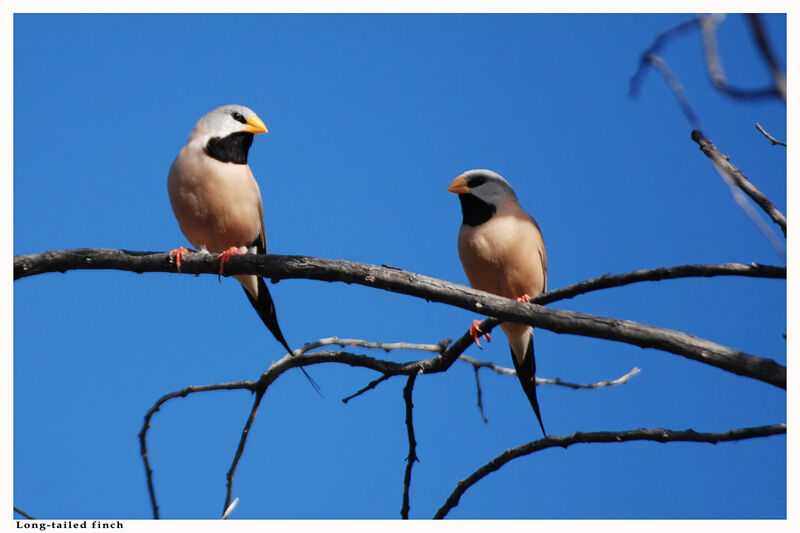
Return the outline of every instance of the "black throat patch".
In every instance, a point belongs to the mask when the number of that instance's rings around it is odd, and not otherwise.
[[[461,204],[463,220],[463,224],[470,226],[477,226],[487,221],[493,216],[496,211],[496,206],[483,201],[471,194],[459,194],[458,196]]]
[[[208,142],[205,148],[206,154],[213,158],[222,162],[231,162],[237,164],[247,164],[247,160],[249,149],[253,141],[254,134],[247,132],[236,132],[221,138],[219,137],[212,137]]]

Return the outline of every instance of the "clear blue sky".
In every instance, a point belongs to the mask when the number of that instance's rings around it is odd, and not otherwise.
[[[14,19],[14,254],[80,247],[164,251],[186,244],[170,209],[166,188],[168,168],[198,118],[219,104],[238,103],[254,108],[271,132],[255,139],[249,161],[262,190],[269,250],[393,266],[466,284],[455,248],[461,213],[457,199],[444,189],[457,174],[472,168],[491,168],[506,177],[543,230],[549,258],[549,287],[556,288],[608,273],[687,263],[784,263],[741,210],[690,136],[690,129],[661,77],[650,71],[636,101],[626,96],[640,54],[658,33],[687,18],[677,15],[17,15]],[[255,378],[284,353],[259,320],[234,280],[209,277],[83,271],[32,277],[14,283],[14,504],[41,518],[149,518],[151,514],[137,436],[145,413],[160,395],[189,386]],[[786,439],[781,436],[728,444],[600,444],[548,450],[512,462],[468,491],[450,518],[781,518],[786,516]],[[341,401],[378,375],[335,364],[310,367],[326,397],[318,397],[297,370],[285,374],[267,392],[235,480],[236,518],[399,518],[407,444],[402,391],[406,379],[397,377],[344,406]],[[616,378],[638,365],[643,371],[623,387],[584,391],[542,386],[538,393],[545,425],[552,434],[651,427],[714,431],[786,421],[784,391],[664,352],[536,330],[538,375],[582,382]],[[459,361],[445,374],[420,377],[413,392],[420,463],[413,470],[411,517],[430,518],[461,479],[506,449],[540,438],[540,428],[515,378],[481,373],[488,425],[479,416],[472,367]],[[677,329],[786,364],[786,284],[780,280],[713,278],[648,283],[594,293],[552,306]],[[148,445],[163,518],[217,518],[224,499],[226,474],[252,401],[249,392],[212,392],[170,402],[154,417]],[[476,314],[364,287],[288,279],[271,287],[286,340],[295,346],[327,336],[428,343],[461,335]],[[662,55],[681,79],[710,139],[786,212],[786,151],[771,145],[753,127],[758,121],[777,138],[786,139],[786,108],[778,101],[745,103],[729,100],[710,87],[696,31],[672,43]],[[738,86],[755,87],[769,82],[742,17],[730,16],[718,30],[727,77]],[[781,62],[785,61],[786,17],[774,14],[763,19]],[[504,366],[512,365],[500,330],[486,349],[466,353]],[[405,362],[419,353],[371,354]]]

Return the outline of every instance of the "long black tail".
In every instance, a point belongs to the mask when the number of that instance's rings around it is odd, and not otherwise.
[[[521,363],[517,363],[517,358],[511,348],[511,353],[517,375],[524,391],[535,413],[544,436],[547,436],[542,420],[536,394],[535,373],[536,369],[532,333],[529,339],[524,358]]]
[[[284,337],[279,326],[275,309],[275,306],[270,293],[262,277],[257,277],[258,291],[258,298],[253,298],[251,294],[243,287],[244,291],[253,307],[254,307],[262,321],[273,335],[291,355],[293,351],[289,346]],[[320,387],[304,368],[300,367],[309,382],[321,396]]]

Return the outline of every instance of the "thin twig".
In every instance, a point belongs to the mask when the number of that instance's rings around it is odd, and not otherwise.
[[[692,128],[698,130],[702,129],[699,118],[692,108],[687,95],[682,85],[678,79],[673,73],[667,64],[661,57],[651,53],[647,58],[647,62],[655,67],[661,73],[674,95],[684,115],[689,122]]]
[[[295,354],[301,354],[320,347],[335,345],[343,347],[350,347],[355,346],[373,349],[380,349],[388,352],[394,350],[426,351],[428,352],[441,353],[449,343],[449,339],[442,340],[437,344],[420,344],[401,342],[387,343],[376,341],[368,341],[360,339],[344,338],[335,337],[335,336],[317,340],[307,344],[295,351]]]
[[[785,101],[787,97],[785,75],[778,62],[777,59],[770,46],[765,32],[761,23],[760,15],[756,13],[751,13],[747,15],[758,49],[768,66],[773,78],[776,93]]]
[[[531,299],[531,302],[543,305],[594,291],[647,281],[657,281],[696,277],[739,276],[778,279],[786,279],[786,268],[782,267],[753,263],[749,264],[731,263],[724,264],[706,264],[682,265],[638,270],[615,275],[607,274],[603,276],[582,281],[566,287],[552,290]]]
[[[591,383],[575,383],[563,381],[559,378],[546,378],[536,377],[536,385],[556,385],[574,389],[595,389],[624,384],[628,382],[630,378],[641,372],[641,368],[635,367],[619,378],[611,380],[607,380]],[[501,375],[517,375],[514,369],[498,366],[491,362],[481,361],[463,354],[458,358],[472,365],[476,370],[480,368],[488,368]]]
[[[303,353],[322,346],[338,345],[343,347],[354,346],[376,349],[380,349],[388,352],[392,350],[403,350],[424,351],[436,353],[442,353],[450,343],[450,339],[443,339],[437,344],[419,344],[402,342],[388,343],[377,341],[368,341],[360,339],[351,339],[347,338],[329,337],[304,345],[301,349]],[[379,384],[391,377],[391,375],[385,375],[373,380],[366,386],[355,393],[342,399],[342,403],[347,403],[352,399],[359,396],[368,391],[373,389]]]
[[[641,429],[618,432],[579,432],[566,436],[551,436],[507,450],[478,469],[466,478],[458,482],[456,489],[450,494],[445,503],[434,515],[435,520],[444,518],[453,507],[457,506],[462,495],[472,486],[488,474],[497,470],[507,463],[514,459],[553,447],[566,447],[579,443],[616,443],[640,440],[662,442],[697,442],[716,443],[768,436],[786,433],[786,423],[775,425],[736,429],[720,433],[698,433],[693,430]]]
[[[488,368],[501,375],[516,375],[516,370],[505,367],[499,366],[489,361],[483,361],[476,359],[462,353],[458,358],[473,366],[473,368],[477,370],[481,368]],[[537,379],[537,385],[539,382],[537,377]]]
[[[787,369],[773,360],[761,358],[678,331],[628,321],[569,311],[553,309],[498,296],[457,284],[411,272],[340,260],[323,259],[305,256],[290,256],[247,254],[233,257],[226,265],[228,275],[255,274],[274,279],[311,279],[359,284],[443,303],[510,322],[525,324],[553,331],[611,340],[670,352],[741,375],[757,379],[785,389]],[[176,272],[175,266],[170,264],[168,253],[147,253],[110,250],[79,249],[14,257],[15,278],[51,271],[109,268],[139,272]],[[426,372],[429,365],[439,369],[449,367],[472,341],[466,334],[421,369]],[[218,267],[212,259],[199,254],[193,254],[182,262],[182,272],[188,274],[211,273],[218,274]]]
[[[347,403],[352,399],[359,396],[368,391],[375,388],[377,385],[393,376],[389,374],[385,374],[372,381],[366,386],[361,389],[355,393],[342,399],[342,403]]]
[[[787,146],[785,142],[776,139],[771,135],[758,123],[756,123],[755,126],[758,131],[759,131],[770,141],[771,145],[779,145],[785,147]]]
[[[647,68],[650,64],[649,60],[650,56],[659,54],[663,47],[673,39],[678,36],[699,28],[699,17],[695,16],[657,35],[651,45],[641,54],[639,63],[636,71],[631,78],[629,85],[629,97],[635,98],[638,94],[639,89],[644,78]]]
[[[733,181],[735,185],[743,191],[772,218],[775,223],[779,225],[783,232],[786,237],[787,225],[786,218],[763,193],[750,182],[748,177],[743,174],[739,169],[730,162],[729,157],[720,153],[714,144],[704,136],[702,132],[698,130],[693,130],[691,136],[692,140],[697,143],[701,150],[712,162],[718,170]]]
[[[403,500],[401,511],[401,519],[408,519],[408,515],[410,508],[409,496],[410,490],[411,476],[413,465],[418,459],[416,452],[416,447],[417,443],[415,439],[413,423],[413,412],[412,393],[417,374],[411,374],[403,391],[403,395],[406,408],[406,417],[405,419],[407,430],[409,446],[409,453],[407,459],[407,464],[405,470]]]
[[[153,471],[150,465],[146,439],[148,430],[151,428],[151,419],[155,413],[159,411],[163,404],[172,399],[185,397],[192,393],[213,391],[220,390],[237,390],[244,389],[254,391],[255,382],[248,381],[226,383],[197,386],[190,386],[185,388],[162,396],[156,402],[147,412],[144,418],[143,426],[139,433],[140,449],[140,454],[142,458],[146,474],[149,495],[154,519],[159,519],[159,509],[156,498],[153,480]]]
[[[243,453],[244,448],[260,404],[266,390],[266,384],[263,389],[259,389],[256,393],[254,402],[242,432],[232,464],[226,475],[226,496],[222,514],[224,516],[232,504],[231,502],[233,487],[233,482],[236,470]]]
[[[558,385],[574,389],[594,389],[626,384],[630,379],[632,377],[640,373],[642,369],[635,367],[629,371],[629,372],[618,378],[611,380],[605,380],[598,382],[585,384],[565,382],[557,378],[552,379],[548,378],[537,378],[536,381],[537,385],[544,384]]]
[[[482,366],[480,365],[473,365],[473,369],[475,377],[476,384],[477,398],[477,406],[484,423],[488,424],[488,419],[485,414],[482,399],[482,390],[479,375],[479,371]],[[463,359],[469,356],[466,356],[463,355],[459,358]],[[499,369],[499,367],[495,367],[492,363],[492,367],[495,369]]]
[[[706,63],[712,82],[719,91],[733,98],[745,100],[755,100],[767,98],[773,98],[780,95],[776,86],[771,86],[760,89],[742,89],[731,86],[725,75],[717,48],[716,27],[725,19],[726,15],[713,14],[700,17]]]
[[[14,511],[22,516],[27,519],[32,520],[36,520],[34,517],[26,513],[17,507],[15,505],[13,508]]]

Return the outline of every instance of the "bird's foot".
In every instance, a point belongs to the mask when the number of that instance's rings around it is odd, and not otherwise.
[[[184,247],[180,247],[169,252],[169,257],[171,262],[175,262],[178,271],[180,272],[181,268],[182,258],[185,254],[190,253],[195,253],[195,251]]]
[[[469,334],[473,337],[475,343],[481,350],[482,348],[479,341],[479,337],[480,337],[482,333],[487,342],[492,342],[489,334],[483,332],[480,328],[481,320],[475,319],[472,323],[469,330]]]
[[[218,277],[222,275],[224,270],[224,265],[232,256],[237,255],[243,255],[247,253],[247,247],[241,247],[231,246],[231,247],[217,255],[216,259],[220,261],[220,268]]]
[[[517,298],[517,301],[524,303],[528,303],[531,301],[531,297],[527,294],[523,294],[521,297]]]

